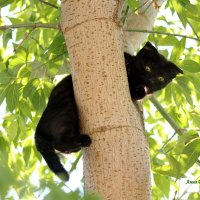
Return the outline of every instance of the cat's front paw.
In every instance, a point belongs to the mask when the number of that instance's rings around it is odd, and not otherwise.
[[[82,147],[86,147],[90,146],[91,142],[92,142],[90,137],[87,135],[82,134],[81,137],[81,145]]]
[[[141,85],[142,86],[138,85],[140,86],[135,87],[132,92],[131,95],[132,99],[135,100],[139,100],[143,98],[144,98],[144,97],[146,94],[145,87]]]

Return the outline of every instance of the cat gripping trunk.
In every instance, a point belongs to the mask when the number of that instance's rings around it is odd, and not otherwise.
[[[59,177],[64,181],[68,181],[69,179],[69,175],[67,171],[64,168],[59,159],[59,158],[56,153],[53,147],[53,143],[50,141],[46,140],[46,138],[42,136],[43,135],[37,132],[36,131],[35,137],[36,147],[37,149],[41,154],[45,160],[50,169]]]
[[[38,150],[44,158],[51,170],[64,180],[68,180],[69,176],[68,174],[60,162],[59,158],[56,153],[55,150],[65,153],[77,152],[83,147],[88,147],[92,141],[88,135],[80,134],[79,129],[79,120],[77,108],[74,95],[72,80],[72,76],[67,76],[54,88],[50,96],[48,104],[42,115],[40,120],[37,126],[35,138],[36,142],[36,146]],[[157,49],[149,42],[147,42],[144,47],[140,50],[136,56],[132,56],[128,54],[124,53],[129,86],[132,99],[135,100],[141,99],[146,95],[157,91],[167,86],[178,74],[183,73],[175,64],[169,61],[157,51]]]

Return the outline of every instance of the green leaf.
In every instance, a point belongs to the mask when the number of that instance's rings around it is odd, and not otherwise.
[[[173,4],[172,5],[176,11],[180,20],[182,23],[184,27],[185,28],[186,28],[187,20],[184,10],[184,9],[178,1],[171,1],[169,2]]]
[[[7,70],[6,64],[2,63],[0,63],[0,72],[3,72]],[[0,60],[1,62],[1,58]]]
[[[19,18],[14,18],[10,16],[9,19],[10,20],[12,24],[18,24],[22,23],[22,20]]]
[[[12,79],[11,75],[7,72],[0,72],[0,84],[8,84],[11,80]]]
[[[178,108],[182,105],[182,102],[186,102],[185,99],[182,94],[181,87],[179,85],[171,84],[171,94],[175,103]]]
[[[19,100],[19,95],[20,97],[19,91],[21,87],[21,85],[16,83],[17,82],[14,82],[10,85],[9,85],[6,97],[6,102],[8,107],[11,112],[17,107]]]
[[[195,73],[200,72],[200,64],[193,60],[183,60],[181,64],[181,69],[183,69],[183,70],[191,73]]]
[[[189,154],[190,155],[194,152],[198,154],[200,154],[200,138],[198,138],[194,140],[188,144],[186,146],[183,151],[183,154]]]
[[[183,147],[184,149],[184,144],[182,147],[182,143],[178,144],[177,143],[176,141],[172,141],[168,143],[163,150],[163,153],[167,154],[164,152],[171,152],[173,149],[173,153],[174,151],[177,155],[179,152],[179,150],[181,154],[182,152]]]
[[[170,155],[168,155],[167,158],[170,164],[170,165],[174,171],[176,175],[175,177],[179,177],[180,173],[181,165],[180,164],[174,156]]]
[[[4,139],[6,138],[1,135],[3,135],[1,131],[0,134],[0,146],[1,152],[5,151],[5,148],[7,152],[9,148],[9,144],[7,140],[8,139]],[[6,155],[6,157],[7,157],[7,156]]]
[[[13,0],[2,0],[0,3],[0,8],[2,8],[12,3]]]
[[[181,166],[180,170],[179,172],[180,176],[186,173],[188,170],[189,169],[196,163],[200,155],[200,138],[197,138],[195,139],[186,145],[182,152],[182,153],[179,158],[179,162]]]
[[[196,92],[196,94],[200,95],[200,86],[199,88],[200,83],[199,76],[197,74],[194,74],[185,76],[187,78],[188,76],[188,80],[192,83],[193,83],[194,88],[195,88],[194,92]]]
[[[191,192],[189,195],[187,200],[199,200],[200,199],[200,195],[199,192]]]
[[[127,0],[127,3],[131,10],[133,10],[133,11],[139,8],[139,1],[133,0]]]
[[[12,121],[8,128],[7,127],[7,132],[9,140],[12,141],[14,140],[17,134],[18,129],[18,125],[17,121]]]
[[[28,65],[25,65],[21,66],[21,67],[18,72],[18,75],[17,76],[21,78],[26,78],[28,80],[29,79],[31,74],[30,67]]]
[[[31,80],[30,80],[26,86],[25,86],[23,90],[23,94],[24,98],[28,98],[28,97],[32,96],[37,89],[37,88],[40,84],[39,80],[37,79],[33,79]]]
[[[184,144],[184,148],[185,148],[185,144],[190,142],[192,140],[199,137],[198,133],[194,130],[190,130],[188,131],[184,131],[183,134],[182,134],[178,137],[178,141],[177,145],[179,145],[179,142],[181,145]]]
[[[170,155],[167,155],[167,161],[170,163],[167,165],[162,165],[164,166],[154,168],[154,170],[153,171],[162,175],[165,175],[173,177],[178,178],[181,176],[181,165],[174,156]]]
[[[63,53],[64,50],[66,50],[66,46],[63,34],[62,34],[59,32],[56,36],[53,41],[50,45],[48,49],[47,53],[59,54]]]
[[[78,194],[74,192],[68,193],[66,193],[58,187],[55,187],[51,189],[49,193],[50,194],[47,194],[44,198],[44,200],[51,200],[60,199],[64,199],[75,200],[80,199]]]
[[[6,31],[3,35],[3,45],[5,49],[7,45],[10,39],[11,41],[12,37],[12,30],[10,29]]]
[[[1,171],[0,176],[0,186],[1,190],[0,191],[0,197],[1,195],[2,199],[6,199],[8,198],[4,198],[9,190],[10,186],[16,184],[16,180],[18,176],[18,175],[13,172],[11,168],[9,168],[8,164],[7,166],[7,162],[6,165],[2,165],[5,163],[3,159],[1,160],[0,171]]]
[[[176,63],[181,57],[185,49],[185,44],[186,40],[187,39],[183,38],[176,44],[177,45],[173,47],[175,48],[173,48],[170,60],[175,62]]]
[[[18,117],[18,125],[20,129],[20,131],[22,134],[26,134],[27,136],[26,131],[26,125],[24,120],[22,119],[24,118]]]
[[[46,105],[44,92],[43,91],[42,89],[38,89],[40,90],[36,90],[33,94],[30,99],[34,107],[37,111],[42,112],[44,109]]]
[[[157,186],[164,194],[167,198],[169,198],[170,184],[170,178],[167,176],[163,176],[159,174],[154,174],[154,180]]]
[[[51,92],[52,92],[52,90],[55,85],[51,84],[53,83],[47,82],[45,81],[43,85],[44,87],[44,89],[43,90],[46,97],[49,97]]]
[[[200,118],[199,113],[192,112],[190,113],[191,119],[192,119],[194,124],[199,127],[200,125]]]
[[[176,80],[178,83],[178,87],[180,88],[182,95],[183,93],[188,103],[193,106],[193,100],[191,96],[191,89],[188,84],[189,84],[188,79],[183,76],[179,77],[177,77]]]
[[[4,85],[0,86],[0,106],[6,98],[7,92],[8,94],[9,86],[10,85]]]
[[[29,164],[29,161],[32,149],[32,147],[30,146],[28,146],[24,148],[23,151],[23,156],[26,166],[30,165]]]
[[[19,104],[19,108],[20,110],[23,114],[31,119],[32,117],[30,106],[26,100],[24,99],[22,99]]]
[[[158,44],[162,46],[176,46],[177,44],[178,43],[179,43],[178,39],[176,37],[172,36],[165,36],[167,37],[161,38],[159,39]]]

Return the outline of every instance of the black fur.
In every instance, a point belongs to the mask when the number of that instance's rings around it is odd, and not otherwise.
[[[79,129],[79,120],[77,108],[75,100],[71,76],[67,76],[54,88],[50,96],[48,104],[37,126],[36,131],[35,138],[37,150],[41,153],[51,170],[65,181],[69,179],[69,175],[62,165],[55,151],[56,150],[65,153],[69,153],[79,151],[82,147],[86,147],[90,145],[91,141],[90,137],[87,135],[80,134]],[[178,73],[182,73],[182,71],[171,62],[168,61],[148,42],[139,52],[136,56],[131,56],[125,53],[125,60],[131,97],[135,100],[143,98],[147,94],[156,91],[165,87]]]
[[[80,134],[79,129],[78,116],[77,107],[75,102],[73,89],[72,80],[71,76],[67,76],[54,88],[50,96],[48,104],[37,126],[36,131],[35,138],[37,150],[41,153],[48,165],[50,169],[62,179],[66,181],[69,179],[69,175],[60,162],[59,158],[56,153],[55,150],[65,153],[78,152],[82,147],[86,147],[90,145],[91,141],[90,137],[86,135]]]
[[[167,84],[171,82],[173,78],[175,78],[177,74],[182,73],[184,72],[173,63],[167,60],[163,55],[159,54],[159,53],[155,47],[149,42],[147,42],[144,47],[140,50],[136,56],[132,56],[126,53],[124,54],[125,58],[125,61],[128,77],[129,86],[132,99],[135,100],[141,99],[147,94],[152,93],[161,89],[167,86]]]

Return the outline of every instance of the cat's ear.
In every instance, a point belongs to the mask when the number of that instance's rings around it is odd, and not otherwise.
[[[183,74],[183,71],[172,62],[169,62],[170,71],[173,78],[174,77],[178,74]]]
[[[156,48],[149,42],[147,42],[144,46],[138,53],[137,55],[139,56],[143,56],[154,57],[158,55],[159,54]]]
[[[124,52],[124,56],[126,61],[131,61],[132,60],[134,56],[129,55],[128,53]]]
[[[156,48],[148,41],[144,46],[143,49],[148,50],[146,51],[151,51],[158,52]]]

